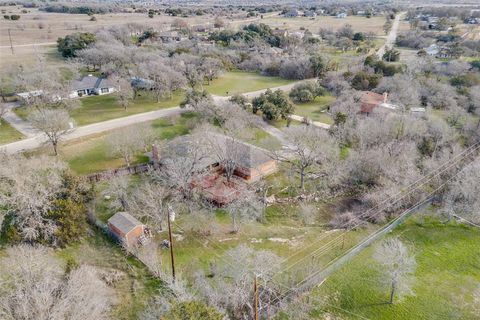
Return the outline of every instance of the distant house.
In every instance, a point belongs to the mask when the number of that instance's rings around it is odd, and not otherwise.
[[[295,9],[292,9],[284,13],[284,17],[297,17],[299,16],[299,12]]]
[[[466,25],[467,24],[478,24],[480,23],[480,19],[479,18],[471,17],[465,20]]]
[[[347,17],[347,13],[343,12],[338,14],[337,13],[336,18],[342,19]]]
[[[73,82],[71,86],[72,90],[69,97],[73,98],[92,95],[102,95],[112,93],[116,91],[116,89],[112,83],[108,79],[104,78],[99,78],[92,75],[88,75],[79,80]]]
[[[126,212],[118,212],[109,219],[108,220],[107,225],[110,232],[117,240],[127,246],[132,246],[140,244],[145,244],[150,236],[150,232],[146,226],[132,216]]]
[[[317,15],[317,13],[313,10],[307,10],[309,11],[305,11],[304,14],[305,17],[315,18]]]

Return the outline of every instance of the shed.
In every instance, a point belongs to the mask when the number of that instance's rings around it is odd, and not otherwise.
[[[109,219],[107,223],[109,230],[114,237],[119,241],[128,246],[139,244],[143,244],[147,238],[146,236],[148,232],[146,226],[139,221],[128,213],[126,212],[118,212]]]

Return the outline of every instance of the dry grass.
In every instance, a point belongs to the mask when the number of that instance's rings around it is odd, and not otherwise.
[[[314,33],[318,33],[319,29],[322,28],[337,30],[346,24],[350,24],[356,32],[373,32],[379,35],[384,35],[383,28],[385,21],[385,17],[379,16],[369,18],[358,16],[349,16],[343,19],[339,19],[331,16],[321,16],[311,19],[306,17],[288,18],[277,16],[272,17],[268,17],[259,21],[266,24],[273,28],[286,29],[291,32],[300,31],[301,26],[302,27],[309,30]],[[245,23],[236,23],[234,22],[230,24],[237,27]]]
[[[98,21],[90,21],[90,16],[83,14],[73,14],[51,13],[43,12],[36,9],[28,9],[28,13],[24,14],[21,7],[4,6],[0,6],[0,10],[5,10],[7,14],[18,14],[21,16],[20,20],[14,21],[7,20],[2,18],[0,21],[0,67],[4,67],[17,63],[27,64],[35,61],[35,57],[39,55],[46,55],[47,57],[56,58],[57,54],[55,44],[58,38],[76,32],[93,32],[99,29],[114,26],[124,25],[128,23],[135,23],[147,25],[157,30],[165,30],[169,29],[172,22],[176,17],[164,16],[156,16],[152,19],[145,14],[135,13],[117,13],[113,14],[95,15]],[[191,26],[201,25],[213,20],[210,15],[185,18]],[[9,28],[14,49],[14,53],[11,52],[8,32]],[[60,59],[50,59],[52,63],[62,63]]]

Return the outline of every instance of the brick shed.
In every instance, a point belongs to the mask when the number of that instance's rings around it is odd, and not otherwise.
[[[107,223],[109,231],[117,238],[117,240],[128,246],[136,245],[145,241],[146,237],[146,233],[147,229],[145,225],[132,216],[126,212],[118,212],[109,219]]]

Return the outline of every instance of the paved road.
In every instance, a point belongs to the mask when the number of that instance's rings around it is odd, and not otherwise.
[[[187,111],[177,106],[172,108],[158,110],[129,116],[83,126],[77,128],[63,137],[63,141],[67,141],[123,127],[135,124],[154,120],[160,118],[167,117]],[[0,146],[0,150],[6,151],[8,153],[15,153],[33,149],[38,147],[47,142],[46,137],[42,134],[31,134],[28,138],[15,142]],[[246,93],[244,94],[250,98],[258,96],[268,89]],[[273,90],[281,89],[282,90],[290,90],[297,82],[287,85],[271,88]],[[213,96],[215,101],[225,101],[230,97]]]
[[[393,47],[394,44],[396,39],[399,25],[401,19],[405,13],[406,12],[402,12],[402,13],[396,15],[391,29],[388,35],[387,35],[385,44],[378,50],[377,54],[380,59],[382,59],[383,55],[385,52],[387,47]]]

